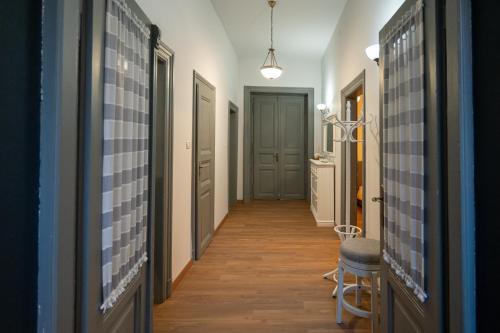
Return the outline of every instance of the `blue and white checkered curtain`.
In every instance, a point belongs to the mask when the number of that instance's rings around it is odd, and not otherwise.
[[[147,232],[148,188],[149,64],[149,29],[132,13],[123,0],[108,0],[106,13],[104,91],[103,148],[102,201],[102,279],[103,301],[101,310],[105,311],[111,308],[147,260],[146,245]]]
[[[425,246],[424,232],[426,215],[425,210],[425,121],[424,88],[424,34],[422,1],[418,1],[416,5],[406,14],[398,24],[381,42],[381,65],[384,71],[383,132],[383,160],[384,206],[384,246],[383,257],[423,303],[426,299],[425,286]]]

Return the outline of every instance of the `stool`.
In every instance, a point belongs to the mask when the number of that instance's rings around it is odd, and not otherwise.
[[[346,225],[339,225],[334,227],[334,230],[337,234],[341,242],[345,241],[346,239],[355,238],[361,237],[362,229],[356,226]],[[331,277],[333,281],[337,284],[332,292],[332,297],[336,297],[337,293],[338,285],[337,272],[338,274],[338,267],[333,270],[323,275],[323,278],[327,279]]]
[[[362,238],[347,239],[341,244],[338,271],[338,290],[343,292],[337,292],[337,324],[342,323],[342,310],[345,309],[354,315],[366,318],[371,318],[372,326],[372,332],[376,332],[378,325],[378,312],[377,308],[378,284],[377,278],[380,271],[380,241]],[[371,311],[362,310],[358,307],[361,302],[361,289],[369,290],[371,294]],[[344,288],[344,272],[353,273],[356,277],[356,284],[349,285]],[[349,303],[343,297],[352,291],[356,291],[356,306]],[[358,277],[367,277],[371,278],[371,287],[363,285]]]

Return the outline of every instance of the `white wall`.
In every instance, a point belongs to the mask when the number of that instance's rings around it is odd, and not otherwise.
[[[288,57],[283,57],[279,55],[279,45],[277,48],[277,58],[279,65],[283,68],[283,72],[282,76],[274,80],[268,80],[263,77],[259,70],[263,63],[267,50],[262,50],[262,55],[258,57],[243,57],[239,59],[239,73],[240,81],[238,95],[238,101],[240,106],[239,127],[239,145],[238,149],[239,153],[238,164],[238,199],[243,199],[243,130],[244,125],[243,120],[244,90],[244,86],[262,86],[314,88],[314,105],[318,104],[321,99],[321,59],[296,59]],[[320,135],[321,119],[319,113],[315,111],[315,133],[314,142],[315,152],[320,151],[321,146],[321,133]]]
[[[366,203],[367,207],[366,216],[367,220],[366,233],[368,238],[379,239],[380,226],[379,221],[379,203],[371,203],[371,198],[379,195],[379,186],[380,182],[379,171],[380,167],[378,137],[379,121],[378,117],[379,107],[378,68],[375,63],[367,58],[364,51],[366,47],[378,42],[378,34],[380,30],[396,11],[404,1],[400,0],[348,0],[338,24],[323,58],[322,64],[323,82],[322,80],[323,91],[322,96],[324,101],[334,110],[340,110],[340,91],[366,68],[366,107],[367,119],[373,118],[373,122],[367,127],[366,150]],[[336,207],[340,207],[340,186],[341,181],[340,154],[340,143],[335,148],[337,153],[336,194]],[[336,222],[340,221],[340,208],[336,212]]]
[[[227,166],[228,100],[237,103],[238,71],[238,58],[210,1],[206,0],[135,0],[154,24],[158,25],[161,31],[161,40],[175,52],[174,67],[174,122],[173,165],[173,277],[175,279],[191,258],[191,150],[186,149],[186,142],[192,141],[192,100],[193,70],[195,70],[216,87],[215,162],[215,228],[220,223],[228,211]]]

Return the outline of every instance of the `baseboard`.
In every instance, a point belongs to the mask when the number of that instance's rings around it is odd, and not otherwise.
[[[179,274],[175,279],[172,285],[172,290],[175,290],[178,286],[186,274],[192,266],[193,265],[193,261],[191,258],[189,261]]]
[[[229,213],[230,212],[228,212],[219,224],[216,229],[214,233],[214,237],[215,237],[221,228],[222,226],[226,221],[228,217]]]
[[[335,225],[334,221],[316,221],[317,228],[318,227],[329,227],[333,228]]]
[[[335,223],[334,220],[318,220],[315,212],[312,206],[311,205],[310,209],[313,216],[316,222],[317,227],[335,227]]]

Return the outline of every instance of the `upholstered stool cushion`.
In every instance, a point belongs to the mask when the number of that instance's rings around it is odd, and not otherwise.
[[[351,261],[364,264],[371,264],[375,265],[380,263],[380,242],[376,240],[369,239],[363,238],[350,238],[352,239],[347,239],[341,243],[340,252],[341,256]]]

